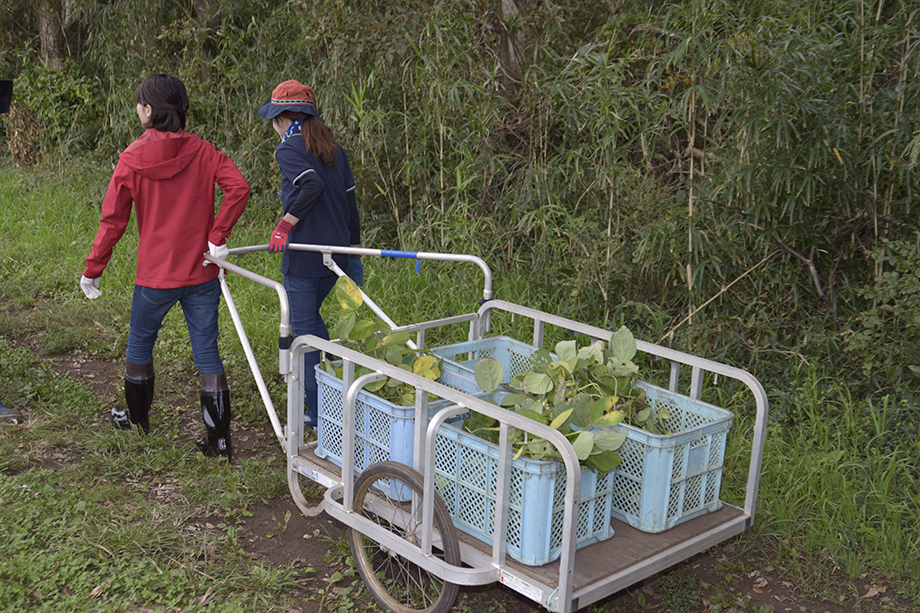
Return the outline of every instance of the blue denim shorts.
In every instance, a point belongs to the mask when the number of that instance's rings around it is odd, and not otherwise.
[[[218,348],[218,311],[221,295],[220,282],[216,279],[203,284],[180,288],[158,289],[135,285],[132,304],[127,352],[127,360],[136,364],[147,364],[153,361],[153,351],[163,319],[173,306],[178,302],[183,310],[189,334],[195,365],[202,374],[224,374],[224,369]]]

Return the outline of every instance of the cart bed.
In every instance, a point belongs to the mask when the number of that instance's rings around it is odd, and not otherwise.
[[[646,533],[616,519],[610,520],[616,534],[611,538],[576,550],[573,580],[573,610],[586,606],[630,586],[744,531],[750,520],[741,508],[723,503],[718,510],[687,521],[661,533]],[[543,603],[558,583],[560,569],[558,560],[539,566],[527,566],[507,557],[503,565],[502,582],[535,601]],[[341,480],[341,468],[315,454],[315,443],[302,447],[294,464],[297,471],[329,488]],[[491,546],[458,530],[458,534],[464,562],[473,566],[488,565],[491,558]]]

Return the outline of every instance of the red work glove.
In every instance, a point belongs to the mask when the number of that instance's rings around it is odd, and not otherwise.
[[[290,223],[282,219],[272,232],[269,245],[269,253],[276,253],[285,251],[290,231],[295,227]]]

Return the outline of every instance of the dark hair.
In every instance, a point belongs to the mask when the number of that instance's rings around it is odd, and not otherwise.
[[[138,87],[136,91],[136,98],[138,103],[144,105],[150,105],[152,112],[150,128],[167,132],[174,132],[185,128],[189,102],[185,86],[179,78],[162,74],[155,74],[146,78]]]
[[[335,155],[336,147],[333,131],[314,116],[290,111],[284,111],[279,115],[292,120],[303,119],[301,134],[305,144],[305,152],[312,152],[324,163],[329,166],[335,166],[336,162]]]

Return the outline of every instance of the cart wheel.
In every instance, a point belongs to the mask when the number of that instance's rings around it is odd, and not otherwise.
[[[456,584],[449,583],[428,572],[401,556],[391,552],[367,536],[354,529],[348,529],[348,540],[359,574],[374,598],[383,609],[392,613],[446,613],[454,604],[459,588]],[[423,478],[416,470],[396,462],[382,462],[370,466],[356,481],[353,509],[388,531],[414,543],[420,540],[419,530],[422,520]],[[434,521],[436,530],[441,536],[443,550],[432,548],[432,554],[452,565],[459,566],[461,562],[460,548],[449,513],[440,497],[435,494]],[[405,527],[393,521],[400,512],[411,513],[411,503],[398,500],[410,498],[413,491],[419,500],[414,512],[407,516]],[[374,502],[373,509],[364,507],[366,499]]]

